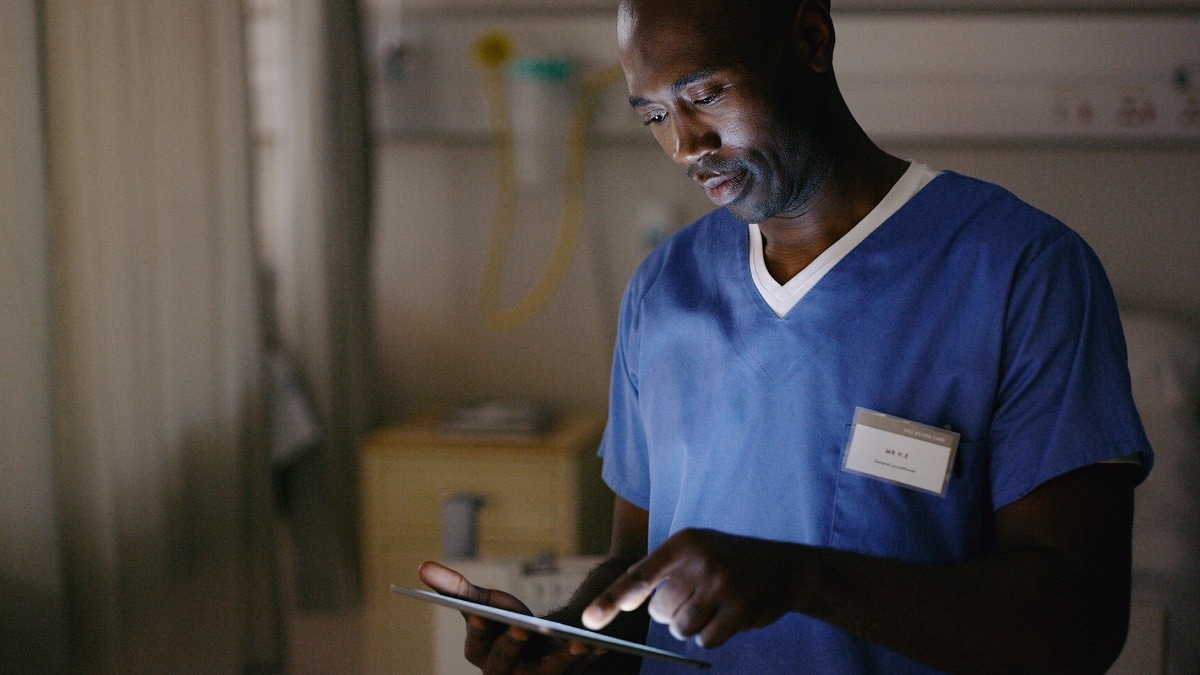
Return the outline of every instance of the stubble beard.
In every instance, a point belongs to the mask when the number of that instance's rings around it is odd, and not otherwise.
[[[806,139],[792,139],[783,147],[790,147],[795,149],[781,157],[778,166],[771,169],[756,163],[745,163],[750,183],[746,191],[725,207],[733,217],[745,223],[760,223],[776,215],[804,210],[819,192],[832,170],[833,161],[820,142],[811,137]]]

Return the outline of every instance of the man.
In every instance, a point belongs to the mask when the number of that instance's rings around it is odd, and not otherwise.
[[[1131,398],[1121,330],[1112,293],[1094,255],[1074,233],[996,186],[899,160],[876,147],[856,124],[838,90],[831,66],[835,35],[827,4],[811,0],[622,0],[618,39],[632,104],[665,150],[720,207],[652,252],[631,281],[624,299],[614,361],[609,423],[603,440],[604,478],[617,495],[611,560],[592,574],[569,607],[555,615],[598,630],[621,618],[625,635],[640,635],[639,608],[649,607],[648,643],[711,661],[718,672],[1103,672],[1123,646],[1128,618],[1132,492],[1153,461]],[[579,644],[533,647],[526,633],[469,619],[467,656],[487,672],[552,672],[605,662]],[[875,468],[850,470],[857,458],[902,454],[881,429],[894,423],[948,451],[928,473],[945,481],[923,487]],[[421,578],[442,592],[520,608],[512,596],[476,588],[450,570],[427,563]],[[673,672],[673,665],[647,660],[642,672]]]

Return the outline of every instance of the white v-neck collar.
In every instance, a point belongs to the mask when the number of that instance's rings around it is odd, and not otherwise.
[[[749,263],[752,277],[760,294],[778,317],[782,318],[842,259],[870,234],[888,219],[941,172],[929,169],[926,165],[911,162],[909,167],[880,203],[849,231],[785,284],[779,284],[768,272],[764,255],[762,236],[757,223],[749,225]]]

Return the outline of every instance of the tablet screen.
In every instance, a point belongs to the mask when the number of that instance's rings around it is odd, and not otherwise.
[[[451,608],[498,622],[523,628],[535,632],[602,647],[611,650],[640,656],[660,659],[700,669],[706,669],[711,666],[706,662],[693,659],[680,654],[612,637],[592,631],[532,616],[484,605],[454,597],[441,595],[427,591],[392,584],[391,589],[395,593]]]

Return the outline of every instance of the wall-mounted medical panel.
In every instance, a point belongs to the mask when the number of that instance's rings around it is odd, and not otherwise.
[[[1063,15],[927,16],[885,16],[855,15],[839,22],[835,66],[847,102],[865,128],[877,136],[906,139],[951,138],[988,139],[1200,139],[1200,16],[1102,15]]]
[[[512,47],[512,59],[565,59],[574,64],[574,83],[617,63],[615,14],[539,14],[498,16],[450,13],[444,14],[419,14],[414,17],[383,13],[376,26],[375,55],[377,126],[383,133],[425,132],[469,139],[486,137],[491,128],[490,102],[482,68],[475,58],[475,45],[483,36],[503,36]],[[629,135],[641,130],[627,104],[622,80],[607,88],[597,101],[595,128],[608,135]]]
[[[1092,12],[1103,11],[1187,11],[1200,9],[1200,0],[836,0],[835,5],[839,11],[889,11],[920,12],[941,11],[968,12],[1059,11]],[[409,12],[454,12],[466,14],[532,12],[615,12],[619,0],[369,0],[368,5],[388,11],[403,9]]]
[[[834,64],[847,103],[869,133],[886,140],[1083,141],[1200,140],[1200,14],[855,13],[836,14],[837,43]],[[383,135],[426,134],[468,140],[485,140],[490,128],[488,96],[471,49],[481,35],[496,31],[507,35],[518,56],[561,56],[575,61],[581,79],[617,62],[614,16],[604,13],[553,13],[480,16],[463,12],[424,12],[411,15],[380,13],[374,37],[378,128]],[[622,81],[604,89],[595,114],[595,132],[609,138],[650,138],[628,107]]]

